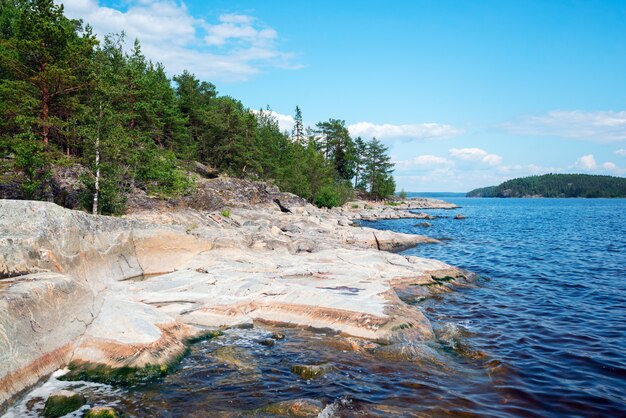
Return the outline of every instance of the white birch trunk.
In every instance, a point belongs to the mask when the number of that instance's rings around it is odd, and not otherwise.
[[[99,112],[98,116],[97,125],[95,147],[95,165],[96,169],[94,190],[93,205],[92,212],[94,215],[98,214],[99,185],[100,179],[100,169],[99,165],[100,161],[100,135],[102,115],[102,101],[100,101],[99,106]]]

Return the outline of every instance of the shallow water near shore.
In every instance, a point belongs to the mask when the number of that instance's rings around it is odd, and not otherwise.
[[[434,324],[437,340],[419,348],[421,355],[416,361],[393,361],[376,354],[372,347],[361,347],[357,353],[344,338],[321,332],[292,329],[278,329],[286,338],[275,340],[273,347],[262,344],[277,330],[258,326],[254,328],[229,330],[221,337],[194,344],[188,357],[182,360],[177,371],[155,382],[128,388],[60,381],[54,377],[9,411],[9,416],[39,416],[47,395],[59,388],[69,388],[84,393],[90,405],[111,405],[127,416],[153,417],[214,416],[272,416],[262,409],[277,402],[308,398],[323,402],[322,417],[398,416],[623,416],[626,412],[626,373],[624,348],[626,339],[626,200],[484,199],[449,199],[463,207],[456,210],[429,210],[430,214],[442,217],[428,221],[432,227],[417,226],[424,221],[416,219],[365,222],[366,226],[451,239],[439,245],[422,245],[403,253],[439,259],[483,275],[476,283],[413,304],[415,309],[422,309]],[[290,371],[294,364],[324,364],[328,372],[309,381]],[[456,213],[463,213],[468,219],[453,220]]]

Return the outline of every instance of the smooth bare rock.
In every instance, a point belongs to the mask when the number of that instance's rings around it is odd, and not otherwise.
[[[334,210],[321,210],[269,187],[249,182],[238,192],[235,180],[213,179],[223,186],[224,195],[233,195],[242,205],[232,205],[231,217],[191,209],[148,211],[137,211],[123,218],[100,217],[63,209],[51,203],[0,200],[0,413],[12,398],[60,366],[69,364],[135,368],[166,365],[185,351],[185,340],[209,329],[251,325],[256,322],[332,330],[347,337],[363,338],[383,343],[430,340],[434,335],[429,321],[420,311],[407,306],[394,290],[439,282],[433,279],[464,274],[440,261],[397,255],[386,251],[436,241],[420,236],[343,225],[347,215]],[[273,199],[278,197],[291,211],[283,212]]]

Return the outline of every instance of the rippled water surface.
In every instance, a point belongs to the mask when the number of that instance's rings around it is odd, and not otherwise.
[[[492,278],[480,286],[462,289],[448,294],[440,301],[425,301],[423,307],[432,320],[462,325],[474,333],[468,341],[474,348],[484,352],[501,363],[506,372],[491,382],[498,393],[500,405],[521,408],[515,413],[560,416],[626,416],[626,200],[548,199],[462,199],[449,199],[463,207],[455,211],[432,210],[427,213],[443,217],[430,221],[431,227],[416,226],[421,220],[394,220],[366,224],[373,227],[449,239],[441,245],[421,246],[404,252],[408,254],[439,259]],[[458,389],[469,393],[474,382],[468,379],[467,387]],[[463,220],[452,219],[457,212],[468,216]],[[471,411],[481,414],[480,408],[470,407]]]
[[[105,385],[57,381],[55,377],[17,405],[8,416],[39,416],[46,395],[60,387],[69,387],[84,393],[91,405],[112,405],[128,416],[155,417],[269,415],[262,409],[273,403],[306,398],[319,400],[326,406],[320,417],[399,416],[474,416],[502,417],[531,416],[626,416],[626,200],[544,200],[450,199],[463,207],[453,211],[433,210],[427,212],[437,216],[428,228],[419,225],[423,220],[392,220],[366,224],[373,227],[444,238],[443,244],[421,246],[408,250],[405,254],[436,258],[478,273],[485,277],[474,284],[416,303],[413,308],[423,310],[435,327],[437,340],[420,349],[425,355],[413,362],[392,361],[379,357],[367,346],[356,352],[350,349],[350,341],[335,335],[291,329],[280,330],[286,336],[270,347],[260,344],[276,331],[261,327],[227,331],[224,336],[193,345],[191,354],[181,362],[178,371],[156,382],[129,388],[115,388]],[[327,364],[328,374],[308,381],[291,372],[292,364]],[[453,220],[455,213],[464,213],[468,219]]]

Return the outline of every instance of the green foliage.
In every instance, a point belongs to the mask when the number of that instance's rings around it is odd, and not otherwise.
[[[301,109],[296,105],[293,132],[281,132],[275,114],[268,108],[253,112],[233,97],[219,96],[215,86],[186,71],[170,80],[161,64],[146,60],[138,40],[129,52],[123,35],[109,34],[99,43],[88,26],[64,16],[63,7],[52,0],[1,0],[0,5],[0,153],[15,158],[14,166],[25,173],[24,196],[44,198],[49,164],[79,164],[90,170],[82,179],[86,190],[81,199],[85,208],[104,214],[121,214],[125,212],[126,195],[137,188],[153,195],[172,197],[187,193],[195,185],[185,172],[197,160],[232,176],[273,181],[281,190],[294,193],[321,206],[330,207],[342,204],[352,198],[353,187],[367,190],[371,198],[378,199],[391,195],[394,189],[387,149],[378,142],[351,138],[344,120],[334,119],[317,123],[315,131],[304,126]]]
[[[576,174],[548,174],[539,176],[533,176],[506,181],[498,186],[494,186],[472,190],[466,195],[470,197],[560,197],[565,198],[569,197],[608,198],[626,197],[626,178],[596,175]]]
[[[340,205],[340,196],[337,190],[333,187],[329,185],[326,185],[321,188],[316,197],[315,203],[318,207],[322,207],[331,208]]]
[[[387,153],[388,148],[375,138],[367,142],[364,157],[363,177],[367,185],[367,190],[371,199],[383,199],[394,194],[395,190],[395,182],[392,175],[393,170],[393,166]]]
[[[228,218],[230,218],[231,214],[231,212],[229,208],[227,208],[223,210],[222,209],[221,214],[222,216]]]
[[[49,178],[50,174],[47,165],[46,156],[44,152],[43,144],[25,139],[26,140],[18,140],[14,142],[12,149],[14,153],[14,163],[15,167],[23,171],[27,180],[22,184],[23,192],[28,199],[36,198],[36,193],[41,189],[43,182]]]
[[[399,192],[399,194],[398,195],[400,199],[406,199],[408,196],[407,192],[403,189]]]

